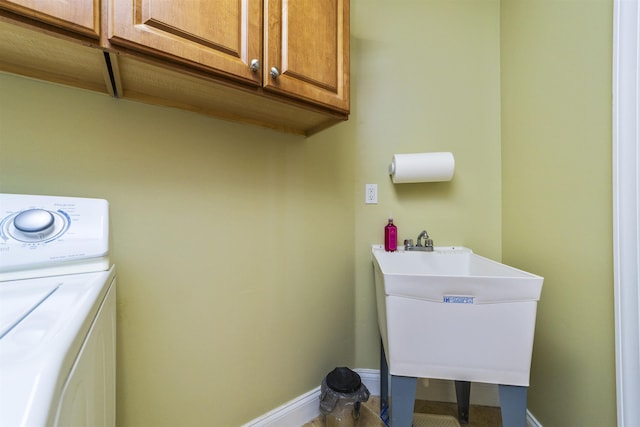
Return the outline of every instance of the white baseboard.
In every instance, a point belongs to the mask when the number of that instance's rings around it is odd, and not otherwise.
[[[542,424],[533,416],[529,410],[527,410],[527,427],[542,427]]]
[[[243,425],[242,427],[299,427],[316,417],[320,415],[319,406],[320,386],[257,418]],[[419,380],[416,395],[416,399],[449,402],[455,402],[455,389],[452,381],[430,379],[427,387],[424,380]],[[488,384],[472,383],[471,400],[472,404],[487,406],[499,406],[498,390],[496,385]],[[380,375],[379,370],[371,369],[354,369],[360,376],[364,384],[372,395],[380,395]],[[543,427],[528,410],[527,409],[527,427]]]
[[[320,388],[319,386],[314,389],[261,416],[243,425],[242,427],[300,427],[307,422],[320,415],[319,406]]]
[[[380,395],[380,371],[375,369],[354,369],[360,376],[363,383],[369,391],[371,395],[378,396]]]

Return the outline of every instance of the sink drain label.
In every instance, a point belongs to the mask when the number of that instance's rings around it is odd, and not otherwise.
[[[443,303],[460,304],[473,304],[474,302],[474,297],[464,296],[443,296]]]

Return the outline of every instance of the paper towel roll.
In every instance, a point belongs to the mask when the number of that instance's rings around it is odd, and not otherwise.
[[[389,173],[394,183],[408,183],[429,182],[450,181],[453,177],[455,166],[454,155],[450,152],[436,152],[432,153],[395,154],[389,169]]]

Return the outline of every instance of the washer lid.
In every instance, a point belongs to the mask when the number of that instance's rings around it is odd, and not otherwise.
[[[7,282],[5,283],[0,283],[0,340],[18,324],[24,319],[45,300],[57,290],[59,285],[55,283],[44,284],[40,283]]]
[[[75,366],[76,358],[80,355],[86,338],[108,292],[115,283],[115,267],[108,271],[46,278],[38,278],[7,282],[0,282],[0,290],[13,297],[27,289],[26,298],[11,307],[23,306],[22,315],[32,303],[38,305],[9,330],[0,341],[0,426],[48,426],[54,424],[51,411],[55,412],[64,388],[68,385],[65,381]],[[4,299],[4,295],[0,295],[0,313],[8,304]],[[67,390],[74,396],[81,396],[82,384],[79,389]],[[90,375],[104,375],[98,370],[86,375],[87,382]],[[90,351],[100,354],[103,350],[97,346]],[[86,363],[93,364],[94,360],[81,358]],[[21,310],[13,310],[18,316]],[[37,287],[42,290],[38,297]],[[12,302],[20,301],[11,297]],[[46,296],[47,288],[51,295]],[[44,299],[37,304],[39,297]]]

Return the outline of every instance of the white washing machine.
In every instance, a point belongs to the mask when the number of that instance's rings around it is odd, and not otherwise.
[[[108,259],[109,239],[108,203],[104,200],[64,197],[0,194],[0,427],[47,426],[115,426],[115,294],[116,274]]]

